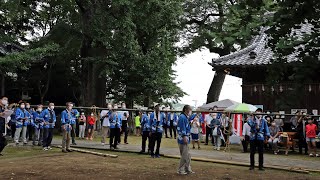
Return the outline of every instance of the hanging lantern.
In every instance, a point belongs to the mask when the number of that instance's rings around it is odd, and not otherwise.
[[[280,85],[279,90],[281,92],[283,92],[283,88],[282,85]]]
[[[273,92],[275,91],[275,90],[273,86],[271,88],[272,93]]]
[[[262,87],[262,91],[265,91],[265,88],[263,84]]]
[[[257,92],[257,88],[258,87],[254,86],[254,92]]]

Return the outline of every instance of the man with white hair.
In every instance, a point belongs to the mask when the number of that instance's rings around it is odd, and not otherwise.
[[[121,107],[122,111],[119,111],[120,116],[121,114],[122,125],[120,135],[118,141],[120,144],[121,142],[121,136],[124,132],[124,143],[127,144],[128,144],[127,140],[128,136],[128,124],[129,112],[125,110],[126,108],[126,104],[123,102],[121,105]]]

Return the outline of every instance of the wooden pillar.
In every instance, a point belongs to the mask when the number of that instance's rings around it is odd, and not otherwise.
[[[222,88],[225,79],[226,73],[222,70],[216,70],[215,74],[212,81],[209,91],[207,95],[207,103],[209,103],[213,102],[218,101]]]

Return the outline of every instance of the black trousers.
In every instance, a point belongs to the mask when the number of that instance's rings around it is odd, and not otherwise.
[[[76,124],[72,124],[71,127],[72,125],[71,135],[72,139],[72,143],[75,143],[76,131]]]
[[[150,138],[149,133],[151,132],[147,131],[143,131],[142,136],[142,151],[145,152],[146,144],[147,139],[148,141],[148,152],[150,149]]]
[[[167,129],[168,129],[168,125],[167,124],[163,124],[164,131],[165,133],[165,137],[168,138]]]
[[[304,147],[305,149],[305,154],[309,153],[308,152],[308,146],[306,142],[306,140],[304,136],[303,132],[298,132],[299,134],[299,139],[298,144],[299,148],[299,152],[301,155]]]
[[[172,134],[174,134],[174,138],[176,138],[176,134],[177,132],[176,132],[176,126],[173,125],[173,121],[170,121],[170,129],[169,130],[170,130],[170,137],[172,138]],[[172,133],[173,132],[173,133]]]
[[[245,136],[243,142],[242,140],[243,152],[248,152],[248,145],[250,141],[250,136],[246,135]]]
[[[34,128],[30,123],[28,126],[27,124],[27,132],[26,136],[27,140],[32,141],[33,140]]]
[[[118,140],[120,136],[120,128],[110,128],[110,138],[109,145],[110,143],[110,148],[112,147],[117,148]]]
[[[162,133],[152,133],[151,137],[150,146],[151,155],[159,155],[160,147],[161,145]],[[154,154],[154,151],[156,143],[157,143],[156,151]]]
[[[10,122],[11,136],[13,140],[15,135],[16,129],[16,123],[14,122]]]
[[[51,144],[53,136],[53,128],[44,128],[43,131],[43,147],[47,147],[52,145]]]
[[[214,144],[213,139],[212,132],[212,128],[209,128],[207,125],[206,128],[206,144],[208,144],[209,138],[210,135],[212,144]]]
[[[120,137],[123,133],[124,135],[124,143],[127,143],[128,133],[128,127],[126,122],[125,125],[124,125],[120,128],[122,129],[120,134],[118,138],[118,142],[120,143],[121,141],[121,137]]]
[[[1,133],[0,136],[0,153],[1,153],[3,149],[4,149],[7,144],[7,140],[6,139],[2,134],[2,132],[0,132]]]
[[[262,168],[263,166],[264,157],[263,159],[264,147],[264,141],[262,140],[250,140],[250,167],[254,167],[255,161],[255,157],[256,149],[258,149],[259,157],[259,168]]]

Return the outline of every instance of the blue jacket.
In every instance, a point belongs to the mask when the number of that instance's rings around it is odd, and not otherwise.
[[[42,112],[34,111],[33,112],[33,116],[32,123],[35,128],[39,129],[43,129],[43,124],[44,120],[43,115],[43,110]]]
[[[190,143],[190,133],[191,127],[189,122],[189,118],[184,114],[181,114],[179,117],[177,128],[178,136],[177,140],[179,144],[184,144],[183,137],[185,137],[185,135],[188,139],[188,143]]]
[[[113,112],[110,117],[109,119],[110,123],[110,128],[120,128],[122,125],[122,114],[117,112]]]
[[[160,111],[160,119],[158,122],[157,118],[159,117],[156,117],[154,111],[150,116],[150,122],[151,132],[154,133],[162,133],[163,131],[163,126],[165,122],[165,117],[164,113],[161,113]]]
[[[77,119],[79,116],[80,115],[77,109],[72,109],[71,113],[72,111],[71,115],[72,113],[72,118],[70,122],[71,125],[76,124],[77,120]]]
[[[16,128],[21,128],[23,126],[27,126],[29,123],[31,119],[31,116],[29,112],[24,109],[18,108],[17,108],[15,112],[16,126]],[[25,120],[23,120],[23,118],[28,118]]]
[[[150,126],[151,128],[150,123],[150,121],[148,116],[145,112],[142,116],[141,125],[142,131],[147,132],[149,132],[151,130]]]
[[[248,120],[248,124],[251,128],[250,133],[251,131],[250,140],[259,140],[263,141],[265,140],[265,136],[270,136],[269,127],[268,129],[267,121],[265,119],[261,119],[260,125],[259,125],[258,129],[256,128],[257,124],[256,122],[256,118],[252,119],[250,119]]]
[[[178,117],[176,113],[173,113],[173,126],[177,126],[178,121]],[[167,121],[168,119],[167,124],[169,127],[170,125],[171,117],[171,113],[168,113],[167,116]]]
[[[26,125],[34,125],[32,124],[33,114],[34,110],[30,109],[26,109],[27,113],[27,117],[31,117],[30,118],[27,123],[29,123]]]
[[[51,112],[53,117],[51,117],[50,112],[51,110],[50,109],[46,109],[44,110],[43,110],[42,114],[44,121],[47,124],[43,126],[45,127],[43,128],[54,128],[56,120],[56,117],[55,112],[53,109],[52,112]],[[52,118],[53,122],[51,123],[49,122]]]

